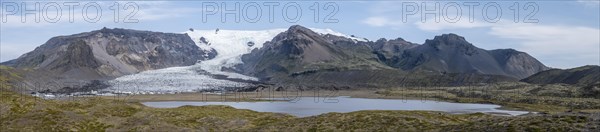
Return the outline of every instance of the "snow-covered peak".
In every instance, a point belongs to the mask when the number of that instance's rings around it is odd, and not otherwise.
[[[361,38],[350,35],[342,34],[344,33],[337,32],[331,29],[324,29],[312,28],[308,28],[313,31],[321,34],[322,35],[329,34],[333,35],[340,36],[352,39],[352,40],[366,42],[368,41],[364,38]]]
[[[257,30],[224,30],[220,29],[206,30],[190,30],[183,33],[187,33],[197,45],[204,50],[208,50],[215,49],[219,53],[227,52],[231,52],[240,53],[239,51],[244,51],[248,49],[247,43],[252,42],[256,44],[249,49],[260,48],[263,46],[263,43],[270,40],[280,33],[284,32],[288,29],[284,28],[275,28],[277,29]],[[329,34],[349,38],[358,41],[367,41],[366,39],[349,35],[335,31],[331,29],[309,28],[309,29],[322,35]],[[208,42],[206,43],[202,42],[201,39],[202,38]]]

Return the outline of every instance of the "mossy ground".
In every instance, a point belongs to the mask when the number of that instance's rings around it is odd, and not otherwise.
[[[0,93],[0,131],[42,131],[46,132],[59,131],[83,131],[87,132],[104,131],[596,131],[600,130],[600,114],[588,113],[564,113],[538,114],[518,116],[499,116],[479,113],[469,114],[450,114],[431,111],[387,111],[381,110],[361,111],[346,113],[329,113],[316,116],[299,118],[284,114],[259,112],[248,110],[237,109],[227,106],[184,106],[176,108],[151,108],[134,101],[97,98],[77,98],[61,100],[46,100],[31,96],[9,91],[10,87],[9,83],[19,77],[3,71]],[[507,102],[511,106],[520,106],[528,109],[547,110],[554,108],[566,109],[568,105],[592,109],[597,107],[595,98],[573,99],[569,97],[553,99],[549,96],[540,95],[556,95],[550,90],[540,89],[536,87],[524,89],[536,99],[523,104],[524,95],[506,93],[502,94],[478,94],[477,90],[466,92],[455,92],[465,88],[451,88],[444,91],[447,95],[424,94],[428,92],[439,92],[439,90],[428,90],[397,92],[404,89],[390,89],[381,91],[377,93],[390,96],[409,95],[425,95],[432,98],[439,98],[444,97],[448,100],[454,99],[460,102],[480,102],[491,101],[495,103]],[[500,87],[499,90],[518,91],[522,90],[516,87]],[[558,92],[577,93],[567,89],[559,88]],[[585,102],[592,102],[591,106]]]
[[[570,85],[557,84],[543,85],[538,85],[522,83],[499,83],[494,85],[463,87],[417,87],[391,88],[377,91],[376,93],[384,96],[388,98],[401,98],[424,99],[430,99],[466,103],[489,103],[502,105],[506,109],[516,109],[550,113],[560,113],[570,111],[595,111],[600,110],[600,97],[593,97],[583,96],[586,92],[581,87]]]
[[[38,98],[6,91],[1,93],[0,110],[0,120],[1,124],[0,129],[4,131],[490,131],[585,131],[600,130],[599,115],[579,113],[564,114],[541,114],[518,116],[500,116],[480,113],[468,114],[452,114],[430,111],[396,111],[382,110],[360,111],[348,113],[329,113],[316,116],[299,118],[284,114],[257,112],[249,110],[237,109],[227,106],[184,106],[176,108],[150,108],[136,102],[129,102],[122,100],[112,100],[96,98],[89,98],[74,100],[43,100]]]

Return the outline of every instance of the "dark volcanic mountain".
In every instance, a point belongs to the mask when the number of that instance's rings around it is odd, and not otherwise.
[[[349,49],[351,46],[340,46],[333,43],[319,34],[301,26],[291,26],[289,30],[278,35],[270,41],[266,42],[262,48],[251,53],[243,56],[244,64],[246,73],[260,77],[281,72],[298,73],[313,69],[324,69],[344,67],[347,68],[358,67],[373,68],[373,69],[386,67],[386,66],[366,60],[367,57],[371,56],[369,52],[363,53],[356,53]],[[365,45],[357,46],[365,50],[369,50],[369,47]],[[348,39],[340,37],[334,39]]]
[[[375,51],[385,57],[384,61],[389,65],[393,67],[400,68],[404,70],[422,70],[446,73],[472,73],[492,75],[500,75],[517,78],[524,78],[537,72],[550,69],[526,53],[517,51],[512,49],[501,49],[488,51],[483,49],[478,48],[468,42],[462,37],[455,34],[445,34],[440,36],[436,36],[433,40],[428,40],[422,45],[417,45],[401,40],[392,40],[394,47],[385,48]],[[386,52],[386,49],[393,52]],[[375,46],[378,46],[376,41]]]
[[[422,45],[412,43],[399,39],[389,40],[381,39],[375,42],[365,42],[328,34],[318,34],[306,28],[297,25],[289,28],[289,30],[280,34],[271,41],[265,43],[263,47],[243,56],[244,64],[240,68],[244,74],[251,75],[277,83],[284,82],[302,83],[349,84],[359,83],[382,84],[399,84],[407,79],[414,81],[423,81],[429,83],[486,82],[490,81],[515,80],[509,78],[518,78],[530,71],[514,70],[520,73],[515,75],[505,71],[505,65],[517,65],[512,62],[505,62],[500,65],[496,58],[506,58],[516,62],[527,61],[511,56],[517,56],[517,52],[513,53],[498,53],[497,57],[488,51],[477,48],[465,41],[462,37],[452,34],[439,36]],[[537,67],[546,68],[543,64],[529,56]],[[540,69],[523,69],[536,72]]]
[[[239,66],[243,73],[265,79],[271,79],[280,82],[284,82],[295,83],[300,82],[323,83],[345,83],[353,80],[357,81],[361,80],[368,81],[372,79],[367,74],[378,74],[379,71],[392,71],[389,73],[400,76],[400,72],[376,61],[376,57],[371,53],[368,45],[355,44],[353,40],[342,37],[330,35],[321,35],[307,28],[297,25],[291,27],[285,32],[279,34],[270,41],[266,42],[261,49],[256,49],[249,54],[242,56],[244,64]]]
[[[541,72],[538,73],[524,79],[522,81],[530,83],[541,84],[547,84],[558,83],[571,84],[583,86],[597,85],[600,84],[600,66],[589,65],[575,68],[562,70],[560,69],[553,69]]]
[[[208,59],[207,55],[212,53],[200,50],[190,38],[190,37],[184,34],[165,33],[122,29],[112,29],[104,28],[100,30],[65,36],[53,37],[44,44],[36,48],[35,50],[25,54],[16,59],[1,64],[19,68],[31,68],[43,72],[48,72],[60,78],[76,80],[99,80],[108,79],[124,75],[136,73],[143,71],[176,66],[194,65],[197,61]]]

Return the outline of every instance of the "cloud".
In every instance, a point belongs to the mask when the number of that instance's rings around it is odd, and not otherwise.
[[[370,17],[362,21],[364,23],[371,26],[375,27],[392,26],[396,26],[404,24],[400,21],[395,21],[388,19],[390,18],[379,16],[375,16],[377,17]]]
[[[201,12],[202,10],[198,8],[182,8],[162,7],[150,7],[148,8],[140,9],[137,13],[135,17],[136,18],[137,18],[141,21],[162,20],[171,18],[182,17],[187,15]]]
[[[442,20],[438,23],[429,18],[425,23],[418,21],[412,23],[420,30],[432,32],[445,32],[458,29],[467,29],[480,28],[489,30],[478,30],[500,39],[494,39],[500,41],[504,40],[515,45],[515,47],[509,47],[524,51],[532,55],[537,57],[548,65],[561,68],[570,68],[576,66],[594,64],[598,65],[600,60],[600,28],[571,25],[554,25],[535,23],[513,23],[512,21],[503,19],[495,23],[490,23],[479,20],[472,22],[465,20],[461,20],[453,23]]]
[[[362,20],[361,23],[374,27],[388,27],[388,26],[394,29],[395,29],[406,24],[399,17],[397,12],[401,12],[402,7],[401,9],[402,2],[398,1],[379,1],[377,2],[373,2],[373,4],[369,6],[367,11],[371,14],[373,15],[372,16]]]
[[[585,5],[586,6],[600,6],[600,0],[577,0],[577,2]]]
[[[549,65],[554,66],[559,66],[564,68],[568,65],[577,65],[598,64],[600,60],[600,37],[600,29],[580,26],[554,25],[531,24],[520,23],[509,24],[497,25],[490,27],[490,34],[501,38],[518,40],[517,49],[523,50],[529,53],[543,58],[549,60],[555,60]]]
[[[571,68],[575,66],[594,64],[598,65],[600,60],[600,29],[591,27],[568,25],[553,25],[534,23],[514,23],[509,20],[501,20],[496,23],[488,23],[476,20],[474,22],[464,21],[459,21],[455,23],[447,22],[443,20],[437,23],[432,20],[427,20],[426,24],[419,21],[414,23],[420,30],[429,31],[447,31],[457,29],[463,29],[482,28],[490,30],[481,30],[497,38],[501,41],[512,42],[516,47],[511,47],[528,53],[536,57],[549,66],[563,68]]]
[[[420,21],[418,21],[414,23],[419,29],[427,31],[438,31],[442,30],[459,29],[477,28],[482,27],[488,27],[492,25],[491,23],[488,23],[477,21],[470,22],[466,20],[461,20],[454,22],[444,21],[446,20],[441,19],[440,22],[436,22],[432,19],[429,19],[424,22]]]

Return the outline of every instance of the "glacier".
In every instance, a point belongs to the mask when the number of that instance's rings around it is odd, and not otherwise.
[[[150,93],[192,92],[210,89],[216,90],[228,87],[244,87],[252,84],[245,82],[230,81],[233,79],[237,79],[255,81],[259,80],[254,77],[248,76],[237,73],[222,71],[222,67],[231,67],[242,63],[241,56],[249,53],[256,48],[261,48],[266,41],[269,41],[277,35],[288,30],[284,28],[276,28],[278,29],[258,30],[191,30],[183,32],[189,36],[201,50],[209,51],[214,49],[217,53],[215,57],[209,60],[201,61],[191,66],[175,67],[146,71],[135,74],[119,77],[108,82],[110,86],[107,90],[115,92],[139,94]],[[356,41],[367,41],[363,38],[356,38],[328,29],[308,28],[323,35],[328,34],[350,38]],[[214,78],[215,75],[225,76],[227,78]],[[251,46],[247,45],[250,42],[255,44]],[[206,41],[200,41],[202,37]]]

